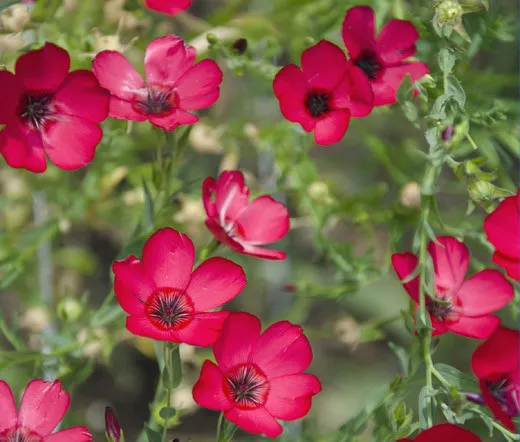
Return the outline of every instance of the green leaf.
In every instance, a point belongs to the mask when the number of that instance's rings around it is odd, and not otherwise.
[[[428,428],[428,412],[427,399],[429,396],[427,393],[428,389],[424,385],[419,394],[419,402],[418,409],[420,428],[424,429]]]
[[[148,440],[148,442],[163,442],[162,439],[162,435],[158,432],[154,430],[147,424],[145,424],[145,430]]]
[[[414,86],[410,75],[408,73],[401,83],[399,88],[396,94],[397,100],[401,104],[402,104],[411,100],[413,96]]]
[[[445,74],[443,75],[448,76],[452,71],[455,64],[456,59],[452,52],[445,48],[442,48],[439,54],[439,64],[441,71]]]
[[[409,357],[407,351],[403,348],[392,342],[387,343],[393,352],[394,352],[398,359],[400,363],[401,368],[403,372],[404,376],[408,376]]]
[[[161,380],[166,388],[172,390],[178,387],[182,380],[182,368],[179,349],[179,345],[174,345],[172,346],[168,346],[164,355],[165,359],[165,363],[163,372],[161,376]]]
[[[475,379],[468,375],[451,366],[441,363],[437,363],[439,364],[435,364],[435,369],[440,373],[442,377],[459,391],[470,392],[478,392],[479,388]]]
[[[448,79],[448,92],[451,96],[457,103],[461,109],[464,109],[465,104],[466,100],[466,95],[464,90],[460,82],[453,76]]]

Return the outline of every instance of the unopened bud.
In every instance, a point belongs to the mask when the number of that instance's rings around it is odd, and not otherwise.
[[[121,442],[121,429],[117,419],[114,412],[111,407],[105,407],[105,425],[107,438],[112,442]]]
[[[478,200],[487,199],[493,196],[494,191],[495,187],[487,181],[483,181],[481,180],[474,183],[470,184],[469,189],[470,194],[474,200]]]
[[[47,309],[41,306],[34,306],[27,309],[22,316],[20,322],[21,327],[35,333],[39,333],[49,326],[50,322],[50,317]]]
[[[307,189],[307,193],[312,200],[319,201],[325,201],[330,198],[329,189],[328,185],[323,181],[315,181],[311,183]]]
[[[292,293],[298,291],[298,286],[295,284],[287,283],[289,284],[284,284],[281,288],[281,290],[287,292]]]
[[[421,205],[421,190],[420,186],[416,181],[408,183],[402,188],[400,196],[400,202],[404,207],[418,209]]]
[[[468,392],[463,393],[463,394],[468,401],[471,402],[482,405],[486,404],[482,396],[479,394]]]
[[[455,127],[452,125],[449,126],[443,130],[441,137],[444,142],[447,142],[451,140],[455,131]]]
[[[215,44],[219,41],[218,40],[217,36],[213,33],[207,33],[206,36],[206,38],[209,44]]]
[[[66,297],[59,302],[57,306],[57,311],[58,317],[68,322],[73,322],[78,320],[82,313],[83,309],[81,303],[76,299],[70,297]]]
[[[238,54],[243,54],[247,51],[248,43],[247,39],[243,38],[239,38],[233,43],[232,48],[233,51]]]
[[[445,0],[436,5],[437,11],[437,19],[440,24],[445,24],[456,19],[461,17],[464,12],[462,7],[457,0]]]
[[[353,347],[358,345],[361,334],[361,330],[359,325],[353,317],[349,316],[345,316],[336,322],[335,329],[336,336],[338,340],[342,343],[346,344]]]

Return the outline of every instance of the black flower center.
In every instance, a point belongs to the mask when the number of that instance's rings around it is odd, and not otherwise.
[[[231,370],[226,376],[224,383],[224,390],[231,401],[235,403],[237,407],[245,409],[253,409],[262,406],[266,401],[269,390],[269,385],[266,377],[255,365],[241,365]]]
[[[149,87],[145,96],[139,100],[135,105],[138,111],[148,114],[158,116],[170,113],[174,108],[178,107],[177,93],[172,89],[168,88],[169,89],[156,85]]]
[[[14,427],[16,428],[11,428],[4,431],[0,433],[0,442],[41,442],[43,439],[37,433],[31,432],[22,427]]]
[[[382,68],[382,65],[378,58],[374,53],[365,52],[353,63],[357,66],[364,72],[368,79],[373,80],[377,79],[379,72]]]
[[[503,412],[509,416],[512,417],[520,415],[520,388],[504,376],[492,381],[487,381],[486,384],[494,398],[500,405]]]
[[[441,300],[437,301],[431,299],[427,299],[427,309],[431,315],[440,320],[443,320],[449,318],[453,311],[453,307],[451,303],[446,301]]]
[[[315,91],[311,91],[307,96],[306,100],[305,105],[308,110],[313,117],[319,117],[329,112],[330,108],[330,98],[328,93],[324,92]]]
[[[51,107],[52,97],[50,94],[40,93],[27,93],[22,96],[19,105],[18,114],[24,123],[32,125],[34,129],[40,129],[51,112]]]
[[[172,289],[159,289],[146,301],[146,312],[151,322],[161,329],[172,329],[177,330],[183,328],[192,320],[194,308],[191,299],[185,294]]]

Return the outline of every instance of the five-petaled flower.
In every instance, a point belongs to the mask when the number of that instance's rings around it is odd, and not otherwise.
[[[115,276],[114,290],[121,307],[130,315],[126,321],[127,329],[134,334],[158,340],[201,346],[209,346],[217,339],[223,324],[229,312],[225,311],[208,312],[235,298],[246,285],[245,274],[240,266],[224,258],[214,257],[205,261],[192,272],[194,261],[194,247],[192,241],[187,236],[167,227],[155,232],[144,245],[141,261],[133,255],[112,264]]]
[[[289,214],[286,206],[267,195],[260,196],[249,204],[249,189],[245,184],[243,174],[238,171],[223,171],[216,181],[213,177],[207,177],[202,186],[202,196],[207,216],[205,224],[218,241],[227,245],[236,252],[261,258],[277,260],[286,258],[286,254],[282,251],[266,249],[257,246],[272,243],[281,239],[286,235],[290,227]]]
[[[499,327],[489,338],[475,350],[471,362],[472,368],[479,381],[482,394],[485,402],[496,418],[511,431],[517,431],[511,417],[520,416],[520,331]]]
[[[361,118],[367,116],[372,111],[374,98],[370,85],[361,69],[347,62],[346,55],[339,47],[328,41],[323,40],[315,45],[305,50],[301,57],[302,69],[293,64],[286,66],[279,71],[273,82],[273,87],[275,95],[279,101],[280,109],[285,118],[290,121],[299,123],[306,132],[314,131],[314,138],[316,143],[320,145],[329,145],[340,141],[348,128],[351,117]]]
[[[192,46],[187,46],[180,37],[169,35],[151,41],[146,50],[145,61],[146,83],[122,53],[115,51],[103,51],[97,55],[93,62],[93,70],[102,86],[108,89],[112,94],[110,102],[110,116],[117,119],[143,121],[148,120],[155,126],[170,132],[181,125],[195,124],[199,118],[188,111],[205,108],[215,103],[219,97],[222,72],[214,60],[206,59],[194,64],[196,52]]]
[[[449,423],[436,425],[423,431],[414,439],[407,438],[398,440],[397,442],[475,442],[481,442],[481,440],[478,436],[463,428]]]
[[[500,319],[496,316],[490,314],[507,305],[514,298],[514,288],[499,271],[491,269],[482,270],[465,281],[465,277],[469,263],[469,251],[465,245],[452,237],[437,237],[437,243],[429,242],[428,251],[432,258],[434,271],[434,285],[435,293],[426,299],[426,306],[430,316],[434,330],[433,335],[439,335],[449,331],[468,337],[480,339],[486,339],[499,325]],[[416,256],[410,253],[401,253],[392,255],[392,264],[401,281],[406,279],[417,269],[418,261]],[[419,276],[403,284],[410,297],[419,304]]]
[[[488,215],[484,222],[484,229],[489,242],[491,242],[495,248],[493,256],[493,261],[498,265],[504,267],[508,275],[514,279],[520,281],[520,189],[517,194],[506,198],[492,213]]]
[[[396,102],[396,93],[402,81],[406,75],[410,75],[412,82],[417,81],[429,72],[427,64],[422,62],[411,61],[404,61],[416,53],[415,43],[419,37],[418,33],[414,25],[408,21],[393,19],[386,24],[375,39],[375,33],[374,12],[370,6],[357,6],[347,10],[342,29],[342,36],[350,57],[350,62],[362,69],[370,83],[374,94],[374,106],[388,105]]]
[[[92,72],[85,70],[69,72],[70,58],[66,50],[47,42],[43,48],[30,51],[20,56],[16,62],[14,74],[5,70],[0,72],[0,124],[6,125],[0,133],[0,152],[11,167],[24,168],[36,173],[44,172],[47,168],[45,153],[57,167],[67,170],[74,170],[86,165],[92,161],[97,147],[102,137],[102,131],[98,124],[108,117],[109,101],[109,93],[99,85],[98,81]]]
[[[176,15],[192,6],[192,0],[144,0],[145,6],[152,10],[163,13],[169,15]]]
[[[33,442],[87,442],[92,441],[92,437],[87,428],[78,426],[59,431],[51,434],[63,418],[70,404],[69,394],[63,390],[60,381],[46,382],[40,379],[35,379],[28,384],[22,397],[18,414],[12,390],[6,382],[0,380],[0,441]]]
[[[225,418],[252,434],[264,434],[270,437],[276,437],[281,434],[282,428],[276,419],[289,421],[301,418],[309,412],[313,396],[321,391],[321,384],[314,375],[302,373],[310,364],[312,359],[312,352],[310,345],[301,328],[285,320],[272,324],[261,334],[261,324],[257,317],[246,313],[231,313],[225,323],[220,337],[213,346],[213,351],[217,365],[207,359],[203,364],[200,376],[193,389],[193,397],[198,404],[210,409],[223,411]]]

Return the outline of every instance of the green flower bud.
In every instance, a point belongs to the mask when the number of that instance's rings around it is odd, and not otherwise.
[[[457,0],[444,0],[436,5],[437,11],[437,19],[439,24],[445,24],[452,21],[457,18],[459,18],[463,15],[464,11],[462,7]]]
[[[59,302],[57,306],[57,314],[59,318],[65,321],[69,322],[73,322],[78,320],[82,314],[83,308],[79,301],[71,297],[66,297]]]

